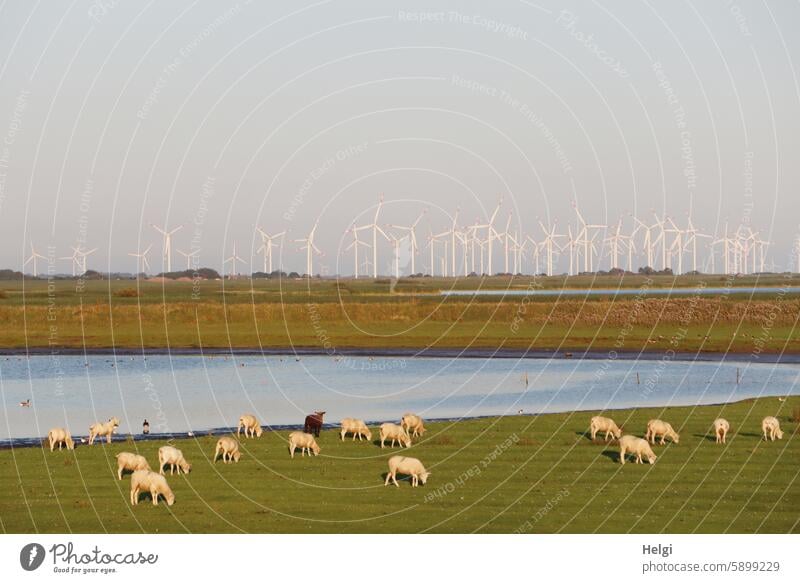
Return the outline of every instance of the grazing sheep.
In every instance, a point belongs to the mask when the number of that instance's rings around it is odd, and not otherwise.
[[[263,429],[258,422],[255,416],[250,414],[244,414],[239,419],[239,423],[237,429],[237,438],[240,434],[241,429],[244,429],[245,435],[247,437],[261,437],[263,433]]]
[[[591,439],[594,441],[598,432],[605,432],[605,440],[608,441],[611,434],[615,439],[619,439],[622,433],[621,429],[616,424],[612,419],[600,416],[591,417],[590,426]]]
[[[669,437],[675,444],[679,444],[679,435],[675,432],[670,424],[661,420],[653,419],[648,422],[645,437],[651,444],[655,444],[656,438],[660,436],[660,445],[665,445],[665,438]]]
[[[352,440],[355,441],[357,435],[360,442],[363,435],[367,440],[371,440],[372,435],[370,430],[366,425],[363,420],[350,418],[344,418],[341,422],[341,431],[340,436],[343,441],[347,433],[352,433]]]
[[[401,446],[410,447],[411,445],[411,440],[404,428],[393,423],[385,423],[380,426],[380,434],[381,448],[384,448],[384,444],[385,440],[390,439],[391,441],[391,446],[394,447],[395,441],[399,442]]]
[[[131,489],[130,496],[132,505],[137,505],[140,492],[150,492],[153,504],[158,506],[158,496],[162,495],[170,507],[174,504],[175,497],[164,476],[148,470],[135,470],[131,477]]]
[[[181,471],[181,470],[187,475],[191,469],[191,465],[186,461],[180,449],[170,446],[164,446],[158,449],[159,465],[159,473],[163,475],[165,464],[170,466],[170,473],[172,476],[177,465],[179,476]]]
[[[401,427],[403,427],[410,436],[416,437],[424,435],[425,430],[422,418],[414,414],[406,413],[401,420]]]
[[[391,478],[395,486],[399,487],[396,477],[397,473],[411,476],[412,480],[412,487],[417,487],[420,481],[424,486],[430,474],[418,459],[404,456],[392,456],[388,461],[389,472],[386,477],[384,485],[388,485]]]
[[[66,446],[68,450],[74,450],[74,443],[68,430],[61,428],[53,428],[48,433],[48,438],[51,452],[54,451],[55,444],[58,444],[58,449],[62,450],[62,445]]]
[[[111,417],[107,422],[103,423],[99,422],[91,425],[89,429],[89,437],[88,441],[89,445],[92,445],[96,437],[101,437],[105,436],[107,439],[107,443],[111,443],[112,434],[120,424],[119,418]]]
[[[319,454],[320,448],[316,442],[313,435],[306,433],[297,431],[289,434],[288,445],[291,458],[294,458],[294,453],[297,448],[301,448],[301,455],[304,457],[307,451],[310,457],[312,451],[315,456]]]
[[[239,449],[239,442],[234,438],[227,436],[222,436],[217,442],[213,461],[216,462],[218,455],[222,454],[223,463],[228,463],[232,460],[238,463],[241,456]]]
[[[730,424],[726,419],[722,418],[717,418],[713,424],[716,442],[726,444],[726,436],[730,429]]]
[[[121,452],[115,456],[117,460],[118,470],[118,479],[122,480],[123,471],[152,470],[144,456],[127,452]]]
[[[762,428],[764,439],[769,440],[782,439],[783,433],[780,428],[778,419],[772,416],[766,416],[762,422]]]
[[[619,438],[620,452],[620,463],[624,465],[626,453],[630,453],[636,456],[636,463],[643,463],[642,456],[645,456],[650,464],[654,464],[657,457],[652,450],[649,443],[644,439],[630,435],[626,435]]]

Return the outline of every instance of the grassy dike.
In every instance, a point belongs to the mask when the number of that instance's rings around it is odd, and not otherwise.
[[[381,450],[374,442],[340,442],[335,430],[324,431],[319,441],[322,451],[318,458],[290,458],[285,444],[286,432],[266,432],[262,438],[243,442],[243,457],[237,465],[211,464],[216,437],[200,436],[176,442],[194,467],[188,476],[167,477],[177,498],[174,506],[153,506],[144,498],[135,509],[129,503],[129,477],[117,482],[114,455],[121,451],[139,451],[155,465],[161,442],[148,441],[77,447],[74,451],[53,452],[37,447],[0,450],[0,527],[4,533],[127,532],[167,533],[268,532],[293,533],[476,532],[584,533],[605,532],[800,533],[800,441],[795,417],[800,407],[800,396],[783,401],[770,397],[723,405],[625,410],[610,413],[630,434],[643,435],[647,420],[656,416],[671,422],[681,435],[680,444],[654,447],[659,459],[655,465],[619,464],[616,445],[592,442],[586,434],[591,412],[493,418],[431,423],[425,437],[404,453],[421,459],[432,473],[426,486],[414,489],[404,480],[399,488],[383,486],[387,458],[400,450]],[[785,439],[767,443],[760,438],[760,420],[768,414],[780,418]],[[710,427],[717,416],[727,417],[733,427],[727,445],[715,445]]]

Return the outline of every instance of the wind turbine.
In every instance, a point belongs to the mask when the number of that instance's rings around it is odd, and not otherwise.
[[[318,225],[319,219],[316,220],[313,227],[308,236],[308,237],[300,239],[296,239],[295,242],[301,242],[306,244],[302,246],[301,245],[300,250],[306,249],[306,274],[309,278],[313,276],[313,252],[322,255],[322,252],[318,249],[314,243],[314,236]]]
[[[236,262],[246,263],[243,259],[238,256],[236,248],[236,243],[234,240],[232,255],[223,261],[223,265],[229,262],[231,263],[231,266],[229,274],[229,278],[234,278],[236,275]]]
[[[354,249],[354,278],[357,279],[359,275],[358,248],[360,244],[366,247],[371,247],[368,243],[358,240],[358,229],[353,225],[349,231],[352,232],[354,239],[352,243],[345,250]],[[413,257],[412,260],[413,263]]]
[[[619,259],[620,243],[624,243],[625,236],[621,234],[622,224],[622,218],[620,218],[611,236],[604,239],[604,241],[610,242],[611,269],[620,268]]]
[[[388,235],[383,230],[378,223],[378,220],[384,199],[383,193],[382,195],[381,193],[374,217],[373,223],[356,227],[356,230],[361,230],[372,229],[372,245],[373,256],[372,260],[373,274],[373,279],[378,277],[377,249],[378,233],[380,233],[385,239],[389,240]]]
[[[546,271],[546,275],[551,276],[553,275],[553,258],[554,254],[553,249],[554,244],[558,246],[555,242],[557,238],[563,237],[563,235],[557,235],[555,232],[556,228],[555,224],[551,225],[550,229],[546,228],[544,224],[539,220],[539,224],[545,235],[542,245],[546,251],[545,263]]]
[[[472,227],[473,230],[482,229],[487,229],[487,237],[484,243],[488,246],[487,265],[489,275],[492,275],[492,270],[493,242],[495,238],[500,238],[500,234],[494,229],[494,222],[503,202],[502,198],[500,198],[497,205],[488,222],[484,224],[477,224]]]
[[[400,279],[400,268],[399,264],[400,258],[400,243],[404,240],[410,236],[404,235],[398,237],[393,234],[388,234],[392,245],[395,279]]]
[[[662,271],[668,268],[667,258],[667,239],[665,226],[665,222],[659,219],[657,215],[653,212],[656,222],[654,226],[659,228],[660,232],[654,243],[657,245],[660,243],[661,257],[661,261]]]
[[[723,252],[724,274],[730,274],[731,272],[729,266],[731,238],[728,237],[728,225],[726,221],[725,225],[724,236],[712,242],[712,245],[723,244]]]
[[[191,258],[196,256],[202,250],[198,248],[193,251],[189,253],[185,252],[181,250],[177,249],[177,253],[185,257],[187,262],[187,270],[191,270]]]
[[[73,277],[77,275],[77,268],[80,267],[80,263],[78,259],[79,252],[76,248],[72,247],[74,253],[70,256],[59,257],[60,260],[70,260],[71,264],[72,275]]]
[[[572,200],[572,206],[577,216],[579,229],[576,235],[578,243],[582,244],[584,249],[583,253],[584,267],[584,272],[591,272],[593,269],[593,255],[594,247],[593,242],[594,238],[589,239],[589,229],[599,229],[606,228],[606,225],[594,224],[587,224],[579,210],[577,200]]]
[[[38,277],[37,259],[46,259],[46,257],[36,252],[33,244],[31,241],[31,255],[27,258],[23,264],[23,267],[32,262],[32,266],[33,270],[32,274],[34,278]]]
[[[527,242],[531,243],[532,249],[532,254],[531,258],[534,263],[534,275],[541,273],[540,268],[540,258],[541,244],[536,242],[529,234],[526,238],[526,244]]]
[[[163,264],[166,268],[166,272],[171,272],[171,238],[173,234],[180,230],[184,226],[180,225],[172,230],[168,230],[151,223],[151,227],[153,228],[163,236],[163,247],[162,256]]]
[[[504,240],[504,273],[509,273],[509,231],[513,215],[510,211],[509,214],[505,230],[502,236]]]
[[[637,227],[635,228],[631,237],[635,236],[636,232],[640,229],[644,230],[643,245],[647,260],[647,267],[655,269],[654,262],[653,264],[654,242],[652,236],[652,230],[659,225],[648,225],[641,221],[641,220],[634,216],[634,220],[637,224]]]
[[[666,222],[667,220],[672,228],[664,229],[664,232],[670,232],[675,234],[672,245],[670,245],[668,250],[670,266],[671,268],[671,260],[673,253],[677,253],[678,264],[677,269],[677,274],[682,274],[683,270],[682,259],[683,261],[684,242],[683,237],[684,231],[679,228],[670,217],[666,217]],[[666,246],[666,239],[664,242]]]
[[[449,235],[449,231],[445,231],[436,235],[430,234],[428,238],[428,246],[430,250],[431,276],[435,276],[435,268],[434,270],[435,263],[434,259],[435,245],[441,239],[445,240],[441,241],[445,246],[444,260],[440,265],[442,277],[447,277],[447,242],[445,238]]]
[[[428,209],[426,208],[421,213],[417,219],[409,226],[391,225],[387,225],[387,226],[400,230],[409,232],[411,247],[411,270],[412,274],[416,274],[415,261],[415,256],[418,252],[418,245],[415,230],[420,221],[426,213]]]
[[[262,241],[262,245],[258,248],[257,252],[264,252],[264,272],[270,274],[273,272],[272,250],[274,245],[273,240],[281,237],[285,235],[286,231],[281,232],[273,235],[269,235],[260,228],[256,228],[261,237]]]
[[[128,253],[129,257],[130,256],[136,257],[137,261],[137,265],[136,269],[137,277],[139,273],[146,273],[146,270],[150,269],[149,263],[147,259],[147,255],[153,246],[150,244],[144,252],[140,253]]]
[[[71,247],[73,251],[73,255],[68,257],[63,257],[59,259],[71,259],[73,263],[72,266],[72,275],[74,276],[79,275],[76,270],[80,270],[80,274],[83,274],[87,271],[86,266],[86,260],[87,256],[95,252],[98,248],[94,248],[88,251],[82,251],[79,245],[77,248]]]
[[[692,262],[692,271],[697,272],[697,237],[711,239],[710,235],[702,233],[694,227],[690,213],[687,216],[687,229],[685,232],[689,237],[686,244],[691,246]]]

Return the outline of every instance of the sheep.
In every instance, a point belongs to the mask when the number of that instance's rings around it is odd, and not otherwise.
[[[153,504],[158,506],[158,496],[162,495],[170,507],[174,504],[175,497],[164,476],[149,470],[135,470],[131,477],[131,488],[130,497],[132,505],[137,505],[140,492],[150,492]]]
[[[62,450],[62,445],[66,445],[68,450],[74,450],[74,443],[68,430],[61,428],[53,428],[48,433],[48,438],[51,452],[54,451],[54,446],[58,443],[58,449]]]
[[[363,420],[350,418],[344,418],[341,422],[341,431],[340,436],[343,441],[347,433],[352,433],[352,440],[355,441],[357,435],[360,442],[363,435],[367,440],[371,440],[372,436],[371,432]]]
[[[643,463],[642,456],[645,456],[650,464],[655,464],[657,456],[654,453],[647,440],[631,435],[626,435],[619,438],[620,452],[620,463],[624,465],[626,453],[630,453],[636,456],[636,463]]]
[[[411,445],[411,439],[404,428],[393,423],[385,423],[380,426],[380,432],[381,448],[385,447],[384,443],[386,439],[391,439],[391,446],[394,447],[395,441],[399,442],[401,446],[410,447]]]
[[[261,437],[263,433],[263,429],[258,422],[255,416],[250,414],[244,414],[239,419],[239,423],[237,429],[237,437],[239,436],[242,428],[243,428],[246,437]]]
[[[414,414],[406,413],[401,420],[401,427],[403,427],[410,436],[416,437],[424,435],[425,430],[422,418]]]
[[[384,486],[388,485],[391,478],[395,486],[399,487],[395,474],[399,473],[411,476],[412,487],[417,487],[419,482],[425,485],[427,480],[431,473],[427,471],[421,462],[416,458],[401,456],[392,456],[388,461],[389,472],[387,474],[385,481]]]
[[[762,422],[762,428],[764,439],[774,441],[777,436],[777,439],[782,439],[783,433],[780,428],[778,419],[772,416],[766,416]]]
[[[675,432],[670,424],[661,420],[653,419],[648,422],[645,437],[651,444],[655,444],[656,438],[660,436],[660,445],[665,445],[665,438],[669,437],[675,444],[679,444],[679,435]]]
[[[170,473],[172,476],[177,465],[179,476],[182,469],[185,474],[188,474],[191,469],[191,465],[186,461],[180,449],[170,446],[164,446],[158,449],[159,467],[159,473],[163,475],[164,473],[164,465],[170,465]]]
[[[123,471],[151,470],[151,467],[144,456],[127,452],[121,452],[115,456],[117,460],[118,470],[118,479],[122,480]]]
[[[301,448],[301,455],[304,457],[307,451],[310,457],[312,451],[315,456],[319,455],[320,449],[312,434],[297,431],[289,434],[288,447],[292,460],[294,457],[294,453],[297,448]]]
[[[591,417],[590,426],[591,439],[594,441],[598,432],[605,432],[605,440],[608,441],[610,435],[617,439],[619,439],[622,433],[621,429],[616,424],[612,419],[600,416]]]
[[[120,424],[119,418],[111,417],[107,422],[103,423],[98,422],[91,425],[89,429],[89,437],[88,441],[89,445],[92,445],[96,437],[101,437],[105,436],[107,439],[107,443],[111,443],[112,434]]]
[[[726,419],[722,418],[717,418],[713,424],[716,442],[726,444],[726,436],[730,429],[730,424]]]
[[[227,436],[222,436],[217,442],[213,461],[216,462],[218,455],[222,454],[223,463],[228,463],[232,460],[237,463],[241,456],[239,449],[239,442],[234,438]]]

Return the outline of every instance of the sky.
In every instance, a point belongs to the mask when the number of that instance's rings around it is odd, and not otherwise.
[[[151,271],[162,271],[161,238],[151,225],[180,229],[173,238],[173,270],[186,262],[175,250],[198,250],[199,264],[219,269],[236,247],[241,273],[262,269],[256,226],[270,233],[289,231],[274,261],[288,270],[305,271],[305,252],[298,249],[316,222],[314,272],[350,274],[354,268],[348,227],[371,223],[379,196],[385,197],[379,222],[408,225],[427,209],[419,225],[419,265],[427,265],[426,236],[445,230],[458,210],[458,224],[484,223],[502,199],[498,222],[540,239],[540,222],[562,231],[575,222],[572,204],[576,200],[588,222],[601,224],[665,214],[715,236],[744,224],[769,242],[769,262],[782,269],[797,263],[791,253],[798,231],[800,172],[800,39],[794,32],[800,16],[798,2],[468,2],[140,2],[109,0],[54,2],[11,0],[0,4],[0,266],[20,270],[33,242],[38,252],[53,257],[71,256],[71,247],[98,248],[86,265],[101,271],[135,271],[138,260],[128,254],[151,246]],[[379,242],[379,273],[391,272],[391,247]],[[58,260],[55,271],[69,272],[70,261]]]

